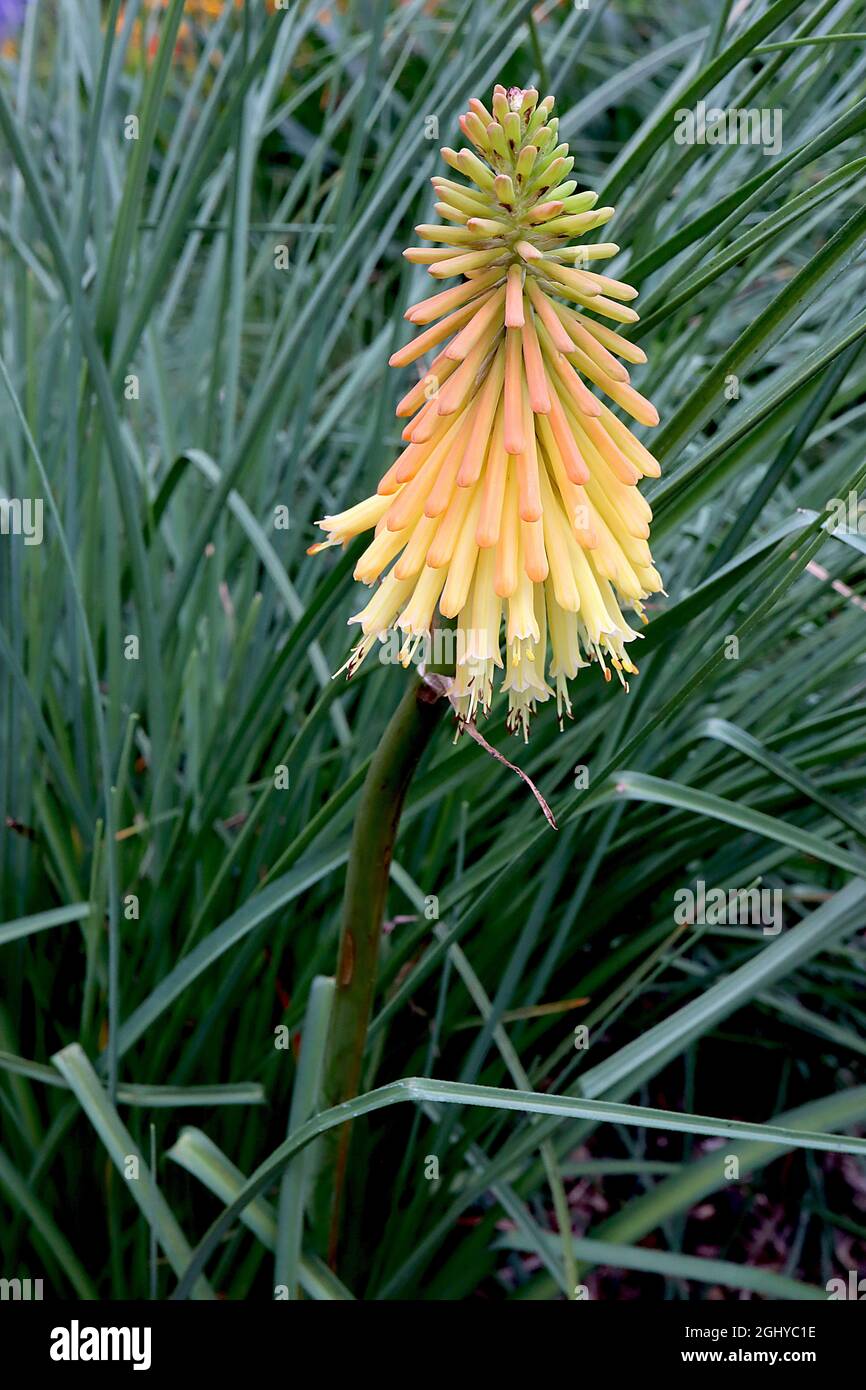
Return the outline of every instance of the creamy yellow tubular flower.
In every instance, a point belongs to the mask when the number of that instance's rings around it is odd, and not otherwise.
[[[494,88],[491,111],[474,98],[459,123],[471,147],[441,153],[460,179],[433,178],[441,223],[415,228],[426,245],[403,252],[443,285],[404,315],[423,330],[389,360],[401,368],[434,354],[397,406],[405,447],[380,481],[376,495],[319,524],[328,536],[312,552],[375,529],[354,576],[377,587],[365,608],[350,621],[361,623],[362,637],[347,663],[350,676],[380,638],[398,632],[400,657],[407,664],[430,637],[439,616],[456,623],[455,672],[451,698],[462,721],[489,710],[496,681],[509,696],[509,726],[525,734],[537,704],[554,697],[560,722],[572,711],[569,681],[593,661],[610,681],[611,667],[627,690],[627,675],[637,673],[626,646],[638,635],[622,615],[624,606],[643,618],[643,600],[663,588],[649,549],[651,510],[636,488],[642,476],[659,477],[659,464],[603,399],[646,427],[658,424],[658,412],[631,384],[629,366],[645,363],[645,354],[617,330],[637,320],[634,288],[593,268],[620,250],[614,243],[582,243],[579,238],[608,222],[614,213],[569,178],[574,161],[558,140],[553,97],[539,101],[536,90]]]

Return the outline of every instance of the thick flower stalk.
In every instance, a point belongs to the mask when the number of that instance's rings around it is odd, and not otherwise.
[[[397,404],[405,447],[379,483],[377,494],[319,523],[329,537],[313,551],[374,529],[374,537],[357,564],[354,577],[377,588],[353,621],[363,633],[347,664],[350,675],[385,634],[399,632],[401,661],[408,664],[441,617],[456,622],[452,703],[463,722],[489,710],[497,669],[509,698],[509,726],[526,732],[537,703],[555,695],[560,722],[571,710],[569,683],[581,668],[596,660],[609,681],[613,667],[624,686],[636,669],[625,648],[637,635],[621,612],[625,606],[645,621],[642,601],[663,588],[648,546],[651,510],[635,486],[643,476],[659,476],[659,464],[600,396],[645,426],[658,424],[656,408],[631,385],[627,364],[642,364],[646,355],[612,326],[635,323],[634,289],[591,268],[619,252],[616,244],[574,240],[604,225],[614,214],[568,177],[574,162],[558,139],[552,96],[539,102],[537,91],[495,87],[491,113],[474,98],[459,125],[475,149],[441,150],[446,163],[466,180],[433,177],[442,225],[420,225],[416,232],[435,247],[410,248],[403,254],[439,281],[458,281],[409,308],[405,317],[424,331],[389,359],[402,368],[434,351],[428,370]]]

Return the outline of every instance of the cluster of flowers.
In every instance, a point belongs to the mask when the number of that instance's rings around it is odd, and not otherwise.
[[[349,621],[361,623],[362,635],[347,664],[350,676],[388,630],[400,630],[407,665],[418,642],[428,638],[437,612],[466,632],[452,687],[452,701],[463,722],[489,710],[495,673],[503,668],[501,633],[506,632],[503,688],[509,696],[509,726],[526,734],[536,704],[555,695],[560,722],[571,710],[568,681],[593,660],[610,680],[612,666],[623,683],[636,670],[625,647],[637,634],[623,617],[621,604],[643,618],[643,599],[663,589],[648,546],[651,510],[635,484],[660,472],[657,461],[587,383],[644,426],[658,424],[657,410],[632,387],[626,365],[645,362],[642,350],[592,314],[619,325],[637,322],[634,288],[589,268],[619,251],[614,243],[572,244],[614,216],[568,177],[575,161],[558,139],[551,96],[539,101],[536,90],[494,88],[491,112],[474,98],[459,122],[471,148],[441,150],[445,162],[470,182],[435,177],[436,211],[447,225],[421,225],[415,230],[436,248],[411,248],[403,254],[438,280],[460,280],[407,310],[406,318],[425,330],[391,357],[391,366],[404,367],[436,348],[430,368],[397,405],[406,446],[382,478],[375,495],[319,523],[329,537],[310,552],[376,530],[358,563],[355,578],[377,586],[365,608]]]

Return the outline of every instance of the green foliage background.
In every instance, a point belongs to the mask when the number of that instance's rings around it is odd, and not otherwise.
[[[45,1276],[55,1297],[168,1297],[210,1222],[315,1104],[315,1065],[335,948],[349,831],[364,771],[407,676],[372,659],[350,686],[330,678],[346,657],[354,553],[306,559],[315,519],[369,492],[399,446],[393,406],[409,378],[386,368],[423,275],[400,258],[415,222],[430,221],[439,144],[457,144],[456,115],[500,80],[552,90],[581,182],[619,209],[609,232],[624,249],[611,270],[641,288],[639,339],[650,359],[634,380],[660,409],[653,551],[670,596],[654,605],[628,697],[584,672],[566,730],[542,707],[527,747],[507,739],[500,709],[483,732],[538,784],[560,823],[554,834],[519,779],[444,725],[410,792],[393,866],[389,932],[366,1064],[365,1091],[413,1075],[438,1083],[388,1094],[412,1103],[358,1115],[350,1166],[351,1211],[337,1280],[300,1226],[315,1149],[286,1156],[222,1241],[195,1293],[269,1299],[277,1281],[317,1298],[559,1298],[583,1279],[597,1296],[812,1298],[864,1248],[862,1141],[842,1137],[866,1122],[861,998],[866,916],[863,534],[828,527],[829,502],[863,486],[866,50],[863,0],[628,3],[300,3],[272,16],[254,0],[205,21],[195,5],[36,0],[0,72],[0,480],[7,496],[45,498],[44,544],[0,543],[0,759],[3,1005],[0,1014],[0,1268]],[[786,928],[774,938],[749,925],[676,926],[673,893],[700,880],[727,889],[760,884],[783,891]],[[673,114],[697,103],[781,111],[783,147],[677,145]],[[726,1153],[741,1155],[741,1180],[724,1179]],[[576,1024],[590,1025],[589,1051],[574,1048]],[[775,1242],[762,1245],[755,1228],[772,1217]],[[289,767],[290,791],[274,790],[278,764]],[[274,268],[275,245],[289,247],[289,270]],[[715,1146],[729,1118],[748,1126]],[[545,1095],[575,1097],[557,1116]]]

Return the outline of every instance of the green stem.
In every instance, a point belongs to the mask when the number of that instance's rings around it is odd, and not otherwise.
[[[359,1090],[363,1057],[377,976],[379,950],[391,861],[405,797],[414,772],[440,719],[439,691],[422,679],[410,685],[393,716],[372,759],[362,791],[354,826],[345,887],[334,1000],[323,1077],[323,1104],[330,1107],[356,1098]],[[336,1254],[351,1128],[348,1122],[339,1132],[325,1171],[332,1183],[330,1199],[329,1257],[333,1265]]]

